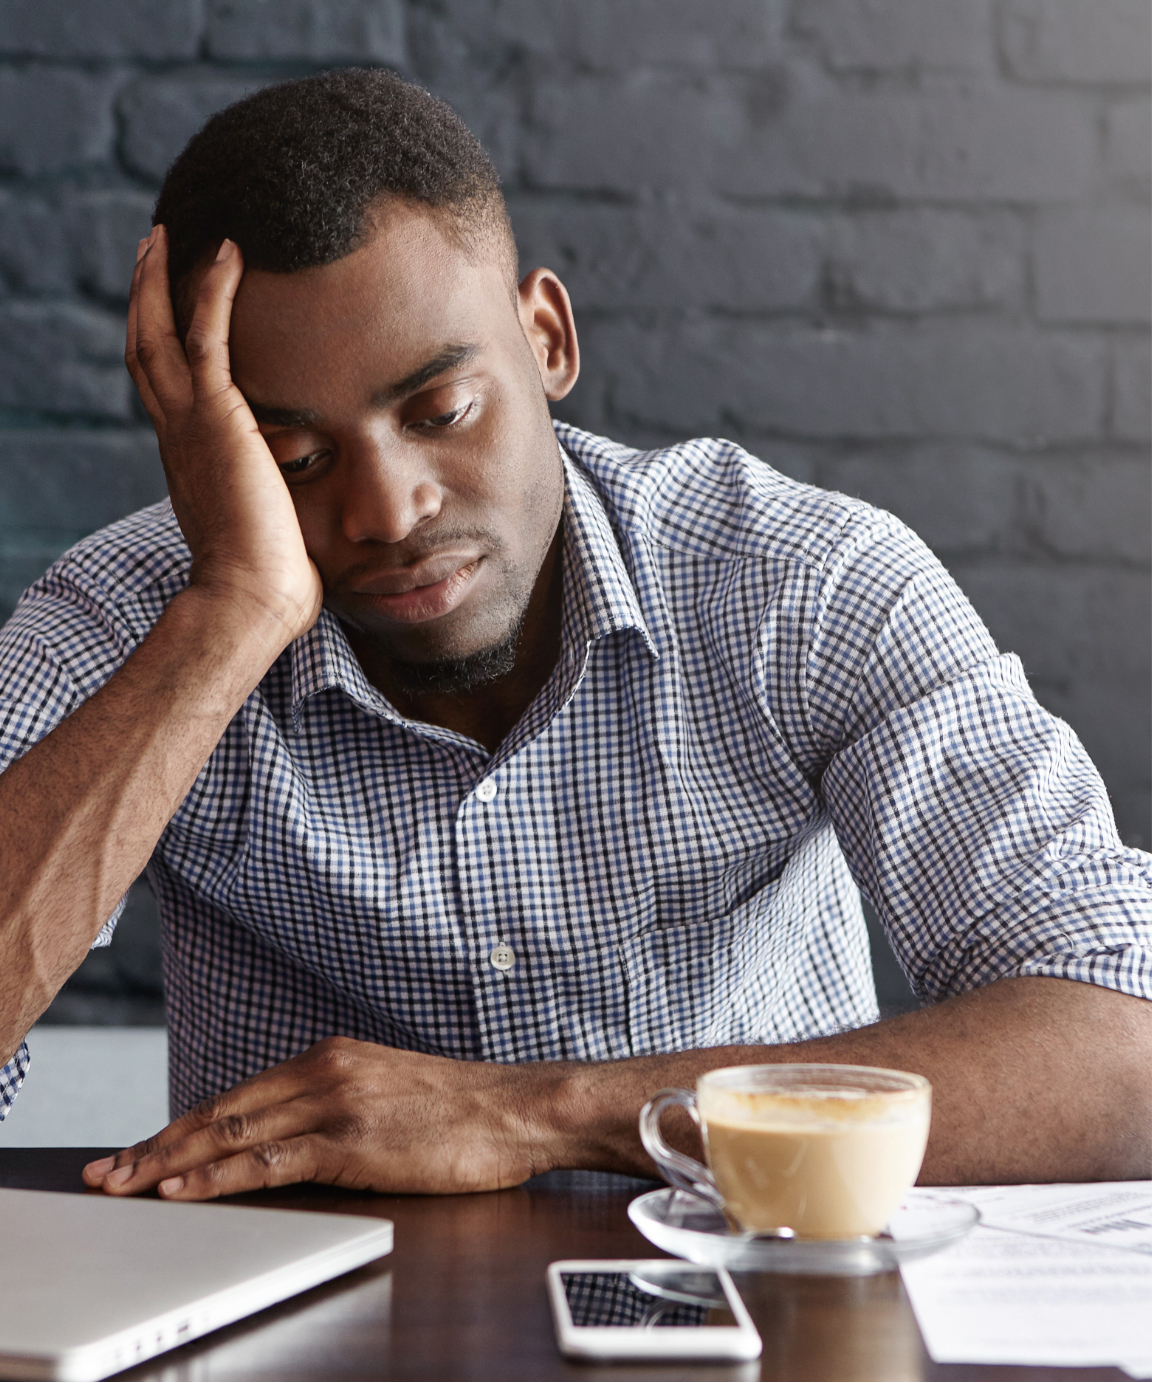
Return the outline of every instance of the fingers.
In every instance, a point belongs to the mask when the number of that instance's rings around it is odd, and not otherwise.
[[[125,356],[125,363],[153,424],[159,428],[163,420],[163,416],[151,387],[137,359],[137,344],[139,289],[143,261],[155,237],[156,227],[148,236],[139,241],[131,285],[127,322]]]
[[[204,1100],[154,1135],[112,1156],[87,1165],[82,1173],[88,1185],[100,1185],[110,1172],[131,1166],[145,1157],[156,1154],[221,1121],[254,1113],[270,1105],[292,1098],[297,1091],[284,1087],[280,1077],[285,1068],[281,1066],[245,1081],[221,1095]]]
[[[318,1127],[323,1117],[323,1102],[311,1097],[305,1068],[298,1057],[250,1078],[227,1092],[202,1102],[152,1137],[109,1158],[87,1165],[83,1174],[86,1184],[120,1194],[134,1194],[153,1188],[166,1177],[175,1176],[251,1148],[267,1140],[290,1138]]]
[[[203,1200],[254,1190],[323,1179],[321,1172],[322,1162],[321,1139],[313,1135],[262,1142],[237,1154],[166,1177],[159,1181],[157,1189],[162,1198],[176,1200]]]
[[[167,269],[167,241],[164,226],[155,226],[134,273],[134,304],[130,301],[130,323],[126,362],[143,398],[145,385],[163,416],[167,417],[191,405],[191,387],[187,360],[177,334],[172,308]]]
[[[197,396],[210,397],[230,389],[232,383],[228,348],[230,321],[233,303],[243,272],[243,256],[235,243],[226,238],[221,244],[215,260],[205,274],[200,286],[192,319],[185,341],[185,350]]]
[[[195,1199],[315,1177],[317,1165],[313,1144],[306,1151],[303,1144],[323,1120],[323,1104],[319,1099],[301,1097],[249,1111],[233,1107],[205,1124],[202,1115],[194,1111],[144,1143],[84,1168],[84,1181],[115,1195],[133,1195],[159,1187],[162,1195],[182,1194],[182,1198]],[[284,1151],[291,1145],[291,1157]]]

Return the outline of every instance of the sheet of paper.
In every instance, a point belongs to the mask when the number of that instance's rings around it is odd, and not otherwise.
[[[903,1266],[903,1277],[928,1350],[936,1362],[953,1363],[1055,1366],[1119,1366],[1134,1376],[1146,1376],[1152,1356],[1152,1255],[1100,1242],[1113,1233],[1122,1238],[1131,1232],[1121,1227],[1091,1235],[1075,1231],[1092,1216],[1120,1218],[1113,1205],[1074,1210],[1070,1207],[1112,1189],[1122,1195],[1138,1182],[1091,1186],[934,1189],[930,1194],[971,1200],[987,1218],[963,1240],[938,1254]],[[1028,1232],[989,1225],[1023,1217],[1029,1224]],[[1051,1216],[1038,1222],[1057,1225],[1059,1234],[1039,1233],[1035,1227],[1037,1213]],[[1057,1213],[1062,1195],[1070,1213],[1067,1221]]]
[[[1075,1242],[1101,1244],[1152,1255],[1152,1181],[967,1188],[955,1193],[979,1206],[984,1223],[996,1227],[1069,1239]]]

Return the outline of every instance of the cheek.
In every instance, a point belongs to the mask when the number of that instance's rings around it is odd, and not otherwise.
[[[487,463],[487,487],[498,504],[507,511],[516,511],[519,528],[516,540],[523,546],[535,546],[534,538],[541,528],[547,528],[550,536],[559,514],[563,493],[563,470],[547,404],[539,390],[539,379],[534,376],[508,407],[501,410],[485,443]]]
[[[339,537],[339,521],[338,510],[333,497],[325,494],[323,485],[290,490],[304,542],[309,555],[315,561],[323,576],[327,561]]]

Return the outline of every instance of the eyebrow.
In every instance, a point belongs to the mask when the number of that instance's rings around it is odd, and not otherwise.
[[[373,395],[373,403],[380,405],[396,401],[419,391],[439,375],[472,359],[479,352],[476,344],[453,344],[445,347],[407,376]]]
[[[320,421],[319,415],[312,410],[304,409],[290,409],[266,406],[251,400],[247,400],[251,411],[257,423],[271,426],[294,427],[304,428],[314,425]]]
[[[374,405],[379,406],[394,402],[419,391],[439,375],[472,359],[478,352],[477,344],[454,344],[445,347],[402,379],[374,393],[372,400]],[[248,404],[258,424],[291,428],[304,428],[316,425],[322,420],[314,410],[283,408],[265,405],[249,399]]]

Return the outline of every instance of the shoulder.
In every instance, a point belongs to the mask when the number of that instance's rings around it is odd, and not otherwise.
[[[560,444],[589,472],[615,522],[630,538],[642,535],[650,545],[685,557],[719,561],[775,561],[822,569],[849,547],[871,544],[881,535],[904,528],[892,516],[854,498],[795,481],[729,440],[705,437],[650,451],[635,450],[564,424],[555,425]]]
[[[191,558],[168,499],[130,515],[86,537],[65,552],[22,596],[12,620],[55,604],[83,605],[109,626],[123,626],[132,643],[143,636],[160,615],[168,602],[187,584]]]

